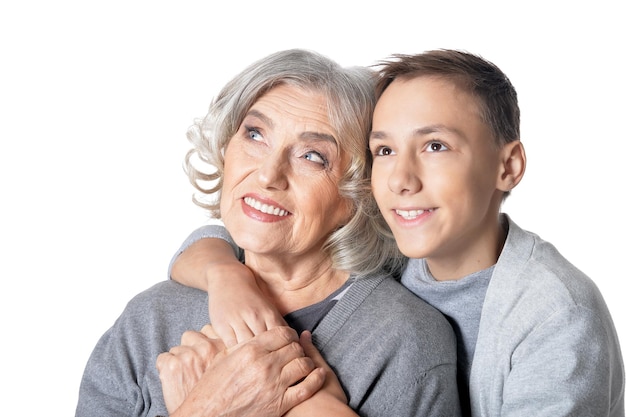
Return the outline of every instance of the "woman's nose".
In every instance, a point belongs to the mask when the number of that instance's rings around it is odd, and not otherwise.
[[[286,151],[282,150],[277,150],[265,156],[259,167],[258,174],[258,180],[262,187],[267,188],[271,188],[285,190],[289,181],[288,177],[290,172],[289,165],[289,159]]]

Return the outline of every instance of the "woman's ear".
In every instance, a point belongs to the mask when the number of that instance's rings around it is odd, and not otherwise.
[[[501,151],[501,164],[499,178],[498,176],[497,188],[504,192],[511,191],[521,180],[524,174],[526,165],[526,154],[522,143],[518,140],[505,144]]]

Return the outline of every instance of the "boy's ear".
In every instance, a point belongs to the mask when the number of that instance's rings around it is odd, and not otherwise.
[[[522,142],[518,140],[506,144],[501,150],[501,162],[500,171],[497,184],[497,188],[502,191],[511,191],[521,180],[524,174],[526,165],[526,157],[524,148]]]

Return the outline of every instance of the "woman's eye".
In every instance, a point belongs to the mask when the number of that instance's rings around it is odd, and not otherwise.
[[[303,158],[312,162],[320,164],[325,166],[329,163],[328,162],[325,157],[321,154],[317,152],[313,151],[309,151],[309,152],[304,153]]]
[[[439,152],[444,151],[449,149],[446,146],[440,142],[432,142],[427,145],[427,147],[426,151],[429,152]]]
[[[246,127],[246,132],[248,137],[252,140],[257,141],[261,141],[263,140],[263,136],[261,134],[258,130],[254,128]]]

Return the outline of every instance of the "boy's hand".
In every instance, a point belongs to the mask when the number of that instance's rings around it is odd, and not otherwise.
[[[255,277],[249,268],[240,262],[228,243],[218,238],[204,238],[195,242],[176,258],[171,268],[171,278],[183,284],[207,291],[209,295],[209,314],[214,330],[228,347],[247,340],[260,333],[278,326],[286,325],[281,315],[270,301],[266,299],[257,285]]]
[[[253,273],[244,265],[237,261],[233,263],[229,261],[221,264],[212,264],[210,271],[206,270],[209,296],[209,315],[214,330],[224,343],[228,347],[244,342],[261,333],[278,326],[286,326],[286,323],[275,307],[262,293],[257,284]]]

